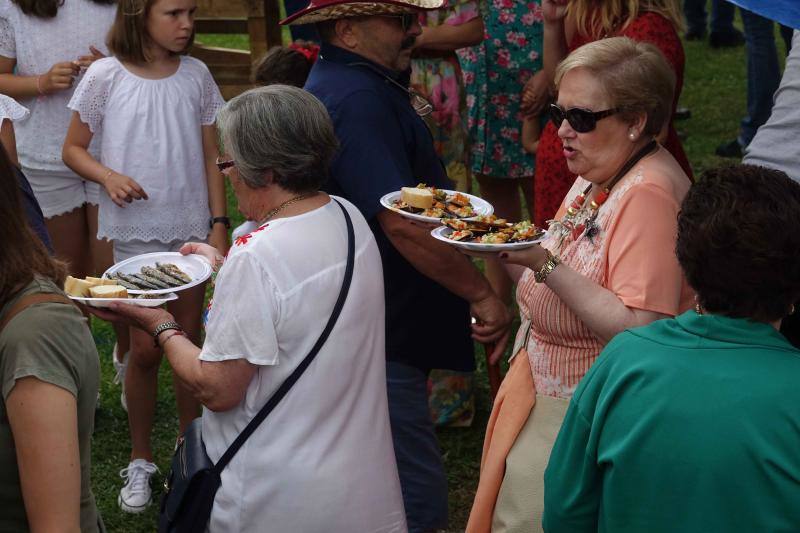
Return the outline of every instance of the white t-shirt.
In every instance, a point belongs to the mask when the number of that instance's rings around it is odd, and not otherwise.
[[[209,531],[259,532],[263,531],[344,533],[395,532],[407,531],[389,424],[385,372],[384,293],[381,260],[374,237],[361,213],[349,202],[339,199],[346,206],[355,228],[355,264],[352,282],[344,307],[325,345],[297,382],[222,472],[222,485],[215,499]],[[333,200],[321,208],[299,216],[276,220],[236,239],[217,278],[201,360],[210,361],[245,359],[259,367],[241,404],[228,412],[203,411],[203,435],[208,455],[215,463],[255,414],[308,353],[328,321],[343,281],[347,252],[347,236],[344,215]]]
[[[48,19],[25,15],[18,6],[9,0],[0,0],[0,56],[16,59],[16,73],[22,76],[45,75],[55,63],[77,60],[79,56],[90,55],[90,45],[107,54],[106,37],[115,17],[116,5],[100,5],[88,0],[65,0],[54,18]],[[15,133],[20,162],[24,168],[65,172],[71,172],[63,163],[61,153],[71,114],[67,104],[72,96],[73,88],[48,95],[21,99],[20,103],[30,110],[29,118],[15,124]],[[90,147],[90,152],[97,157],[99,143],[94,141]],[[81,77],[75,80],[76,85]]]
[[[128,71],[114,56],[95,61],[88,70],[69,103],[70,108],[79,112],[81,120],[102,140],[100,161],[107,167],[136,180],[149,196],[149,200],[137,200],[123,208],[116,206],[106,193],[100,196],[98,237],[124,241],[137,240],[169,242],[207,237],[210,213],[201,127],[215,123],[216,112],[224,103],[218,88],[205,64],[196,58],[181,56],[178,70],[169,77],[154,80],[139,77]]]

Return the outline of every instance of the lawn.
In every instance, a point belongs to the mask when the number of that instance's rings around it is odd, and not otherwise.
[[[713,155],[715,146],[734,138],[738,128],[738,123],[745,111],[745,61],[743,47],[730,50],[713,50],[703,43],[685,43],[687,60],[684,86],[680,104],[691,108],[692,118],[677,124],[679,130],[687,135],[684,146],[696,172],[725,162]],[[119,387],[112,384],[113,370],[110,358],[114,337],[106,325],[94,320],[93,330],[101,356],[102,375],[100,408],[97,413],[93,449],[93,487],[101,511],[110,532],[146,532],[155,530],[157,505],[139,515],[124,514],[117,508],[117,497],[121,482],[118,472],[127,465],[129,454],[129,439],[126,415],[119,405]],[[477,482],[484,427],[490,410],[490,403],[482,351],[477,347],[478,373],[477,415],[471,428],[439,429],[439,436],[448,473],[450,490],[451,531],[463,530]],[[161,369],[154,441],[155,461],[164,472],[168,467],[177,427],[169,367],[164,364]],[[246,36],[199,35],[197,40],[207,44],[245,48],[248,44]],[[157,475],[153,483],[155,500],[161,495],[162,477]],[[233,199],[229,193],[229,211],[236,221],[240,221]],[[782,42],[778,38],[780,51]]]

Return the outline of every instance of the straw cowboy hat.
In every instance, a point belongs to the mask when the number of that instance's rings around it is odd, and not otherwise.
[[[311,0],[307,7],[280,22],[281,25],[292,24],[305,24],[358,16],[405,13],[422,10],[433,10],[441,8],[446,4],[446,0],[381,0],[377,1],[353,0]]]

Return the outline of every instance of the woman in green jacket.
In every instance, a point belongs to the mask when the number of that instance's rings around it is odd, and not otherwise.
[[[546,470],[544,528],[548,532],[664,532],[799,531],[800,522],[800,353],[778,331],[782,319],[793,312],[800,295],[800,185],[779,171],[743,165],[709,171],[687,194],[679,214],[676,253],[689,283],[696,290],[696,310],[616,335],[583,379],[573,397]]]

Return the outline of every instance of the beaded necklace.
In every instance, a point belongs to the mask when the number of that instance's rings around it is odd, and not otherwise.
[[[561,220],[549,220],[549,233],[555,236],[557,241],[556,247],[560,250],[563,243],[568,236],[574,241],[578,240],[584,235],[591,241],[599,230],[596,221],[599,209],[608,200],[612,188],[643,158],[657,148],[656,140],[651,140],[648,144],[638,151],[628,160],[614,177],[587,205],[586,200],[594,185],[590,183],[570,204]]]

